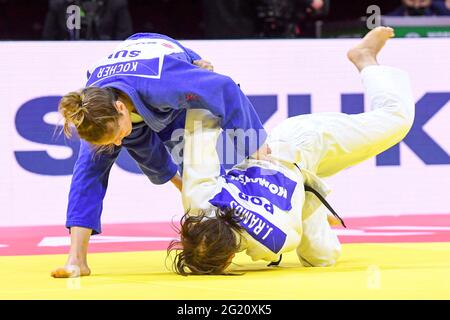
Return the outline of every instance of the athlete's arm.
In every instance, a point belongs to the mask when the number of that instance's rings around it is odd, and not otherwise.
[[[102,203],[106,192],[110,170],[120,151],[121,147],[115,147],[112,153],[96,155],[92,145],[81,139],[78,159],[75,165],[70,188],[69,199],[67,214],[66,227],[70,229],[71,237],[71,244],[68,258],[65,267],[59,268],[53,271],[51,275],[57,278],[64,278],[90,274],[90,270],[87,264],[87,255],[88,245],[91,234],[101,233],[100,219],[102,208]]]
[[[209,201],[214,194],[217,184],[217,180],[221,172],[221,167],[219,158],[216,149],[216,143],[221,131],[216,117],[206,110],[187,110],[184,143],[182,186],[182,193],[183,203],[185,210],[194,211],[198,209],[206,209],[210,207]]]

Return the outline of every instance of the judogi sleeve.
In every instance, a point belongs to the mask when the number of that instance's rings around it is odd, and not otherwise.
[[[201,56],[191,49],[187,48],[188,47],[183,47],[187,53],[188,55],[192,60],[192,62],[197,60],[201,60],[202,59]]]
[[[66,226],[68,228],[76,226],[88,228],[93,230],[93,234],[101,233],[101,217],[103,206],[103,200],[105,196],[108,185],[109,173],[121,150],[121,147],[114,147],[113,153],[100,153],[96,155],[91,145],[87,142],[81,139],[79,155],[74,170],[69,195]],[[134,140],[133,144],[127,145],[127,149],[131,156],[137,161],[139,166],[142,171],[149,179],[153,184],[163,184],[172,178],[176,173],[178,167],[174,164],[170,155],[156,134],[151,133],[151,137],[144,135],[140,138],[147,141]]]
[[[248,156],[254,153],[265,142],[267,134],[252,104],[240,89],[238,85],[229,77],[197,67],[189,63],[183,62],[172,56],[165,56],[161,77],[158,81],[153,81],[145,88],[141,87],[141,91],[147,91],[147,102],[155,109],[164,111],[168,108],[179,109],[206,109],[218,118],[218,124],[223,130],[231,129],[229,133],[236,141],[235,148],[239,154]],[[245,136],[238,134],[245,132]]]
[[[96,155],[91,145],[87,142],[81,139],[79,155],[75,165],[70,188],[67,214],[66,227],[68,228],[77,226],[87,228],[93,230],[92,234],[96,234],[101,233],[101,225],[100,221],[103,205],[103,200],[105,196],[108,184],[108,179],[111,168],[119,154],[121,147],[115,147],[113,152],[110,154],[101,153]]]
[[[219,158],[216,151],[216,143],[221,130],[217,123],[217,118],[206,110],[197,109],[187,110],[184,140],[183,167],[183,171],[182,180],[183,184],[182,195],[183,205],[185,210],[195,214],[199,210],[203,210],[211,207],[209,201],[214,194],[217,186],[217,180],[221,172],[221,167]]]

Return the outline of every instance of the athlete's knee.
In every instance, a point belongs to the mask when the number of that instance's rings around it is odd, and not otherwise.
[[[400,139],[404,138],[411,128],[413,124],[415,115],[415,105],[411,97],[403,97],[396,94],[390,94],[384,94],[380,99],[383,105],[380,109],[389,114],[389,117],[393,117],[395,120],[395,130],[396,134]]]
[[[399,136],[399,140],[402,140],[408,133],[411,129],[413,125],[414,121],[415,112],[414,108],[414,104],[410,105],[406,103],[402,103],[405,105],[401,108],[400,116],[400,120],[399,125],[397,130]]]
[[[411,128],[413,124],[415,115],[415,105],[412,99],[404,98],[400,99],[398,99],[396,103],[398,106],[397,108],[399,117],[401,118],[400,129],[406,135],[409,131]]]

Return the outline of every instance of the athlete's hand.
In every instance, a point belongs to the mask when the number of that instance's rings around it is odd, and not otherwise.
[[[264,145],[260,147],[260,149],[255,152],[251,157],[251,158],[259,160],[268,160],[268,156],[271,154],[271,150],[268,144],[264,144]]]
[[[171,179],[171,181],[180,192],[182,191],[182,181],[181,177],[177,174]]]
[[[81,227],[71,227],[70,230],[71,244],[70,253],[67,261],[64,267],[57,268],[51,272],[51,276],[55,278],[64,278],[85,276],[89,276],[91,272],[87,262],[87,253],[89,241],[90,237],[92,233],[92,229]]]
[[[214,71],[214,68],[210,61],[205,60],[201,59],[203,60],[197,60],[193,61],[193,64],[203,69],[209,70],[210,71]]]
[[[333,215],[329,213],[327,215],[327,220],[330,226],[333,227],[343,226],[340,220]]]
[[[74,278],[84,276],[89,276],[91,273],[91,271],[87,264],[70,264],[72,265],[68,265],[56,269],[51,272],[51,276],[54,278]]]

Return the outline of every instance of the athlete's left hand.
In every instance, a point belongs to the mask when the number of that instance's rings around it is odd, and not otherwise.
[[[197,60],[193,61],[193,64],[203,69],[209,70],[210,71],[214,71],[214,69],[213,65],[209,61],[201,59],[202,60]]]
[[[330,226],[333,227],[342,226],[342,223],[339,221],[340,220],[331,214],[329,212],[327,215],[327,220]]]

